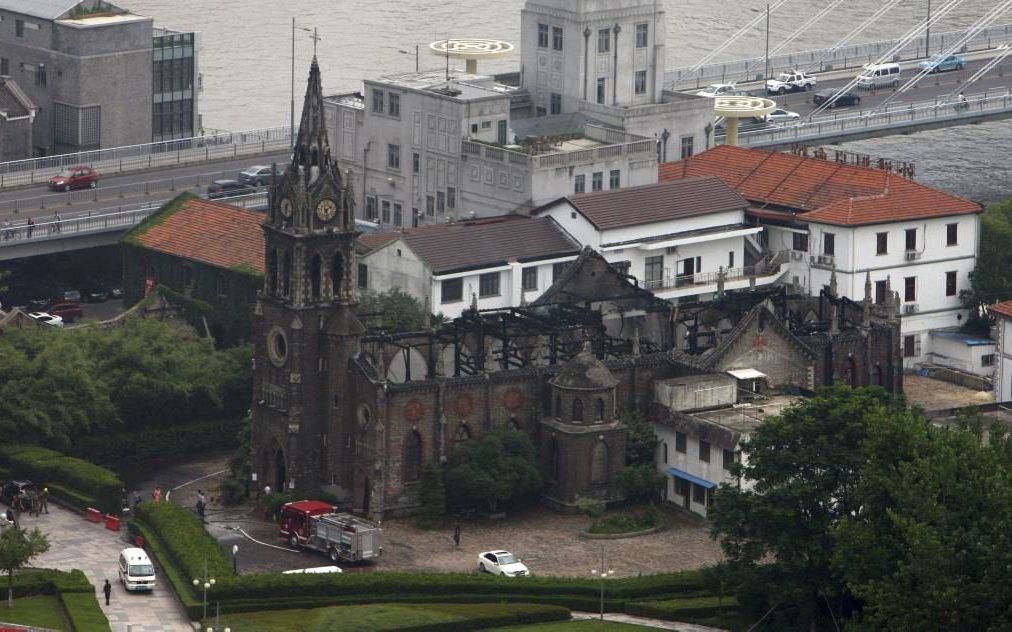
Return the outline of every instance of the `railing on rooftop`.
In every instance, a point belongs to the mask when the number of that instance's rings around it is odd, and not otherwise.
[[[764,278],[779,276],[783,270],[789,259],[789,251],[781,251],[762,260],[754,265],[726,269],[722,271],[677,275],[667,273],[658,279],[647,280],[642,284],[648,289],[656,291],[661,290],[689,288],[702,288],[706,286],[718,286],[722,275],[723,282],[727,283],[755,278],[757,281]]]
[[[524,166],[532,169],[555,168],[576,164],[584,164],[601,160],[608,160],[625,155],[632,156],[656,152],[656,143],[652,138],[638,141],[578,150],[536,155],[531,155],[470,140],[463,140],[461,147],[463,153],[484,159]]]
[[[812,120],[740,133],[738,141],[740,146],[756,147],[784,145],[857,135],[869,134],[885,130],[900,131],[907,127],[914,127],[990,116],[995,117],[1012,113],[1012,89],[1003,88],[999,94],[992,90],[980,95],[968,96],[965,104],[940,98],[934,100],[905,104],[892,104],[882,110],[863,110],[855,112],[839,112]]]
[[[815,72],[856,68],[874,62],[896,45],[899,40],[888,40],[841,47],[835,50],[828,48],[770,56],[770,76],[793,69]],[[700,88],[711,83],[726,83],[762,80],[766,64],[764,56],[719,63],[708,64],[694,70],[685,66],[665,72],[665,86],[680,89]],[[1012,42],[1012,24],[990,26],[969,39],[962,52],[974,52],[990,50],[1005,46]],[[930,54],[943,52],[964,36],[967,31],[953,31],[932,34],[929,49]],[[892,61],[914,60],[925,56],[924,37],[915,39],[893,56]]]
[[[83,164],[92,166],[104,175],[147,169],[155,167],[195,163],[218,159],[225,159],[284,150],[291,145],[291,134],[288,126],[233,132],[223,132],[197,137],[122,147],[84,151],[37,158],[0,163],[0,188],[45,182],[62,168]]]

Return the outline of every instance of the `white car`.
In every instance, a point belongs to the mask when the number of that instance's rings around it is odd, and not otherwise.
[[[705,88],[695,93],[698,96],[713,98],[720,97],[742,95],[742,91],[738,90],[734,84],[710,84]]]
[[[778,108],[766,115],[766,120],[773,123],[791,121],[800,119],[800,114],[796,112],[790,111],[782,108]]]
[[[62,317],[43,312],[32,312],[27,315],[32,318],[42,323],[57,327],[64,327],[64,322]]]
[[[528,568],[515,556],[510,552],[502,550],[483,552],[478,555],[478,568],[479,572],[486,572],[498,575],[517,577],[530,575]]]
[[[282,574],[319,574],[342,573],[342,569],[337,566],[323,566],[319,567],[315,567],[283,571]]]
[[[766,81],[766,90],[768,94],[777,94],[781,95],[792,92],[811,90],[817,85],[817,79],[813,76],[801,72],[793,71],[781,73],[775,78]]]

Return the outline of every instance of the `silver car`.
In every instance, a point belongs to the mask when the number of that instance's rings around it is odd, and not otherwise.
[[[264,186],[268,184],[272,181],[272,166],[254,165],[239,173],[238,180],[241,184],[252,186]]]

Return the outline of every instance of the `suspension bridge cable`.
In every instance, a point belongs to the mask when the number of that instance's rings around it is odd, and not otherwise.
[[[802,72],[807,72],[810,68],[823,61],[828,55],[833,53],[845,46],[858,35],[866,30],[895,7],[900,4],[904,0],[890,0],[882,6],[871,16],[866,19],[848,33],[833,46],[825,51],[825,54],[802,69]]]
[[[710,61],[745,34],[766,19],[766,13],[764,12],[743,26],[724,42],[709,53],[702,59],[690,68],[691,71],[695,71]],[[790,0],[775,0],[769,7],[770,14]]]
[[[778,45],[768,53],[771,57],[782,50],[800,35],[806,32],[824,17],[847,0],[833,0],[791,33]]]
[[[955,89],[944,97],[946,101],[952,98],[957,92],[961,92],[969,85],[977,81],[990,72],[994,68],[1012,54],[1012,45],[1008,45],[1003,52],[991,60],[966,80],[963,83],[960,87]]]

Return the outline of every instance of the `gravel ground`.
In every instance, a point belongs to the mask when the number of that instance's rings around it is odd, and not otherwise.
[[[904,392],[909,402],[926,410],[952,409],[972,405],[980,405],[994,402],[994,391],[979,391],[940,380],[920,376],[913,374],[905,374],[903,378]]]
[[[559,514],[547,509],[531,509],[496,521],[478,520],[461,522],[461,543],[458,548],[452,541],[453,523],[441,530],[423,531],[415,528],[410,518],[383,521],[383,556],[379,562],[361,567],[346,567],[347,572],[378,570],[468,571],[476,570],[478,552],[505,547],[521,557],[535,575],[589,575],[591,569],[600,568],[603,549],[608,569],[615,569],[615,576],[630,576],[697,568],[715,563],[721,558],[719,547],[709,536],[707,523],[696,517],[673,508],[665,511],[670,525],[665,531],[641,537],[615,540],[585,540],[578,534],[592,522],[587,516]],[[230,552],[233,544],[239,544],[238,568],[240,573],[274,571],[325,565],[330,562],[317,553],[291,551],[278,538],[276,525],[265,520],[253,502],[236,508],[222,508],[212,490],[208,518],[208,529],[219,541],[226,552]],[[155,484],[172,490],[171,501],[190,507],[195,506],[197,489],[213,490],[223,474],[215,474],[225,468],[227,454],[169,466],[159,470],[158,477],[139,486],[143,498],[149,498]],[[246,537],[238,529],[242,530],[260,544]]]

